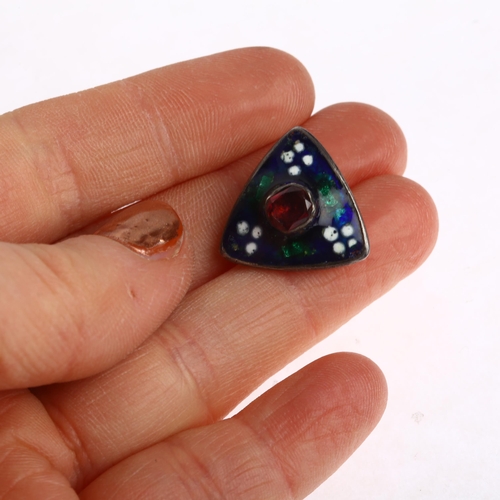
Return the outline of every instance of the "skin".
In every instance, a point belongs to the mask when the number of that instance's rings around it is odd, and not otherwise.
[[[437,233],[437,216],[432,200],[420,186],[402,176],[406,161],[406,143],[400,128],[387,114],[371,106],[354,103],[335,104],[311,116],[314,98],[312,81],[303,66],[291,56],[269,48],[240,49],[170,66],[105,86],[26,107],[0,117],[0,240],[0,499],[215,499],[299,499],[310,493],[350,456],[380,420],[387,400],[386,382],[379,368],[367,358],[350,352],[327,355],[280,383],[228,421],[222,418],[264,380],[354,316],[416,269],[431,252]],[[235,266],[218,255],[219,240],[228,214],[242,187],[272,143],[289,129],[300,124],[312,132],[332,155],[353,191],[370,235],[371,253],[367,260],[348,267],[308,272],[278,272]],[[180,254],[172,259],[148,259],[105,237],[92,235],[95,220],[121,206],[149,196],[170,203],[179,214],[186,231]]]

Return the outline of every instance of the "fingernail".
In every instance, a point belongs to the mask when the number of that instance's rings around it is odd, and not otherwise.
[[[182,224],[177,214],[168,204],[154,200],[147,200],[135,204],[113,213],[109,219],[93,234],[104,236],[117,241],[138,254],[156,259],[166,259],[175,257],[179,252],[182,244],[183,236],[183,229]]]

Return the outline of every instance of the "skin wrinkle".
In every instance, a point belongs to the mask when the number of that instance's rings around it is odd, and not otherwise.
[[[54,259],[52,246],[50,255],[45,255],[44,252],[25,253],[24,263],[29,264],[31,270],[41,281],[45,290],[49,290],[52,298],[46,303],[57,304],[57,316],[65,318],[64,324],[59,323],[56,328],[52,328],[52,335],[56,334],[60,342],[51,342],[53,346],[59,345],[64,346],[67,370],[66,375],[71,374],[72,361],[77,359],[81,350],[89,340],[89,328],[87,324],[88,320],[83,313],[85,309],[82,304],[80,289],[75,291],[72,278],[74,265],[71,261],[71,254],[59,252],[58,258]],[[38,327],[40,319],[31,320],[35,331]],[[37,260],[34,264],[30,262],[32,258]],[[46,312],[52,316],[52,310]],[[48,278],[44,275],[48,271]],[[78,303],[81,307],[74,307]]]
[[[374,383],[379,390],[381,383],[377,383],[372,374],[368,382],[366,368],[353,378],[348,370],[343,370],[347,377],[346,382],[339,386],[338,382],[332,386],[332,376],[337,380],[342,380],[342,372],[338,373],[337,369],[332,373],[332,364],[328,367],[318,387],[317,382],[321,366],[329,356],[313,363],[284,382],[286,388],[273,400],[261,403],[257,400],[242,412],[242,419],[245,414],[257,414],[260,433],[265,434],[264,442],[268,442],[272,451],[279,449],[279,443],[285,443],[283,457],[291,459],[285,469],[293,479],[296,475],[295,460],[301,460],[300,452],[307,443],[325,443],[324,436],[328,436],[326,442],[331,442],[332,436],[337,436],[336,441],[342,443],[349,455],[367,435],[366,424],[372,422],[368,427],[373,428],[373,417],[376,405],[372,404],[373,398],[367,397],[373,390]],[[311,401],[307,401],[305,407],[302,402],[309,392],[312,384],[318,397],[328,403],[323,410],[311,411]],[[319,436],[318,430],[325,427],[318,424],[322,417],[329,417],[328,429]],[[294,426],[291,420],[286,426],[281,423],[289,418],[285,414],[287,410],[292,413],[299,425]],[[285,444],[300,440],[301,448],[293,448],[291,455]],[[313,378],[305,378],[312,369],[314,364],[317,370]],[[365,396],[362,401],[356,401],[354,395],[362,392]],[[270,405],[273,411],[267,415],[262,412]],[[357,423],[353,425],[352,415],[358,416]],[[314,433],[312,437],[303,436],[310,432]],[[301,390],[294,395],[294,391],[298,386]],[[295,439],[298,431],[301,439]],[[280,399],[284,400],[284,404],[279,404]],[[287,394],[291,394],[292,398],[287,398]],[[354,366],[359,367],[359,360]],[[341,453],[337,460],[343,458]],[[358,436],[353,440],[354,435]]]
[[[269,483],[261,472],[262,472],[263,466],[257,466],[252,464],[249,458],[246,463],[239,464],[242,471],[234,470],[231,479],[231,484],[226,485],[226,498],[234,498],[234,494],[238,494],[238,498],[246,498],[250,499],[261,498],[261,494],[259,497],[255,497],[255,494],[269,488]],[[251,476],[252,482],[248,480],[248,476]]]
[[[33,463],[33,458],[36,457],[38,458],[39,467],[35,469],[32,467],[16,467],[18,474],[16,478],[6,491],[2,491],[1,500],[9,498],[9,494],[15,491],[18,485],[22,483],[23,486],[31,477],[38,477],[42,474],[46,479],[46,474],[52,472],[56,473],[64,483],[68,483],[66,479],[58,470],[54,463],[45,455],[40,453],[40,451],[30,446],[26,446],[25,442],[19,447],[9,449],[0,461],[0,466],[2,462],[7,462],[11,455],[17,456],[22,451],[27,450],[31,458],[30,463]],[[42,463],[40,464],[39,458],[42,458]],[[15,457],[13,461],[17,461]],[[21,469],[22,473],[19,473]],[[61,481],[57,482],[60,484]],[[20,498],[16,496],[15,498]]]
[[[383,188],[389,191],[401,183],[401,181],[405,183],[405,190],[401,190],[401,194],[398,195],[398,205],[393,206],[390,212],[384,214],[380,214],[377,218],[378,221],[388,221],[387,225],[389,225],[392,219],[403,209],[411,213],[406,217],[419,221],[419,225],[415,224],[418,231],[426,233],[421,236],[422,241],[429,240],[429,236],[437,233],[438,220],[435,206],[428,194],[422,191],[420,187],[414,182],[408,179],[402,179],[395,176],[384,176],[385,184]],[[408,246],[409,237],[416,235],[413,226],[406,225],[402,225],[397,237],[393,240],[384,239],[384,245],[390,244],[395,245],[396,241],[399,246],[398,254],[404,256],[403,260],[407,263],[406,269],[402,272],[407,273],[407,270],[414,269],[428,257],[435,245],[435,240],[431,246],[417,245]]]
[[[214,422],[221,416],[213,411],[205,390],[202,390],[202,379],[204,382],[216,379],[216,372],[200,343],[196,341],[196,336],[185,332],[178,325],[174,318],[169,320],[159,331],[155,338],[156,344],[162,347],[166,354],[166,358],[170,364],[176,367],[182,375],[182,379],[186,381],[186,385],[189,389],[188,396],[184,398],[190,401],[196,401],[202,404],[206,411],[205,416],[196,420],[201,424],[205,424]],[[196,370],[191,369],[190,366],[196,367]],[[208,414],[208,420],[205,418]]]
[[[2,497],[1,495],[0,500],[8,499],[9,494],[13,492],[19,483],[30,477],[30,475],[34,475],[38,474],[38,470],[36,471],[30,469],[26,471],[27,475],[18,474],[18,475],[12,484],[8,488],[5,492],[2,492]],[[2,465],[2,461],[5,462],[9,458],[11,454],[13,454],[19,450],[12,448],[7,453],[0,462],[0,465]]]
[[[197,421],[204,424],[208,424],[217,421],[218,417],[214,412],[204,391],[202,390],[199,378],[186,361],[184,352],[188,347],[191,353],[196,352],[196,367],[204,366],[205,378],[214,379],[215,372],[208,358],[201,347],[194,337],[183,334],[179,326],[173,321],[169,321],[167,325],[160,330],[160,334],[155,337],[156,344],[164,350],[169,365],[175,367],[188,390],[190,397],[186,400],[196,402],[195,406],[204,408],[204,412],[203,418],[198,418]],[[177,339],[181,339],[181,342],[176,342]]]
[[[242,496],[243,491],[254,490],[259,485],[253,484],[246,486],[242,481],[255,480],[254,475],[249,471],[256,470],[263,471],[266,478],[260,477],[262,483],[267,477],[266,486],[270,483],[270,479],[274,479],[271,484],[275,482],[274,474],[269,475],[269,468],[265,460],[261,459],[260,449],[266,452],[269,458],[276,459],[268,451],[267,447],[255,439],[253,430],[240,421],[233,419],[218,423],[218,430],[222,433],[219,447],[214,449],[212,445],[213,438],[209,434],[207,438],[203,437],[192,436],[190,431],[168,440],[167,443],[176,442],[180,443],[183,450],[188,450],[193,446],[201,445],[201,450],[191,452],[190,456],[201,452],[205,449],[211,449],[211,457],[213,481],[221,493],[221,498],[247,498]],[[228,466],[221,467],[219,466],[226,456],[232,456]],[[238,471],[239,482],[235,480],[234,471]],[[250,437],[244,439],[241,431]],[[240,430],[227,430],[235,427]],[[238,441],[233,443],[235,435]],[[269,492],[269,485],[265,491]],[[274,468],[279,472],[279,467]],[[210,500],[213,496],[207,496]],[[235,493],[239,496],[234,497]]]
[[[193,110],[188,115],[190,119],[186,120],[186,114],[184,118],[185,126],[188,126],[189,135],[192,137],[200,137],[201,125],[203,123],[204,134],[214,132],[221,125],[213,119],[221,116],[220,103],[217,110],[209,106],[207,109],[196,106],[190,106],[186,107],[186,99],[194,102],[189,92],[191,88],[191,80],[177,80],[175,89],[177,98],[174,102],[178,108]],[[230,140],[225,143],[225,150],[230,151],[234,150],[234,145],[240,143],[234,135],[228,134]],[[188,157],[189,161],[194,161],[195,159],[190,141],[184,141],[183,146],[189,152]],[[215,154],[214,158],[219,161],[221,160],[221,147],[210,153]],[[213,98],[213,93],[207,96],[203,96],[205,103],[210,103]],[[238,109],[241,112],[246,101],[237,101]],[[247,109],[253,113],[256,111],[255,101],[253,102],[251,107]],[[235,107],[234,100],[229,107]],[[234,122],[229,121],[229,127]],[[238,123],[242,119],[238,116]],[[196,77],[199,83],[199,78],[197,74]],[[233,113],[227,115],[232,117]],[[213,86],[213,81],[209,83]]]
[[[278,396],[272,407],[272,412],[264,417],[259,415],[259,425],[261,430],[261,434],[266,434],[267,440],[272,442],[272,448],[275,449],[275,446],[291,441],[298,431],[303,434],[314,428],[321,419],[331,413],[342,414],[341,410],[350,410],[346,413],[352,414],[351,408],[352,402],[350,401],[340,404],[311,408],[307,407],[307,412],[299,405],[293,403],[304,398],[304,390],[296,394],[295,388],[290,386]],[[336,426],[329,426],[330,429],[336,428],[334,434],[338,434],[338,430]],[[336,419],[341,423],[343,419],[343,415]],[[318,390],[318,383],[314,389]],[[293,397],[287,397],[290,393]],[[331,397],[331,401],[337,398]],[[280,405],[279,400],[283,400]]]
[[[81,213],[83,210],[83,191],[82,182],[79,176],[79,170],[73,160],[70,152],[60,140],[56,137],[53,157],[57,158],[61,157],[59,161],[49,162],[48,168],[42,164],[38,170],[39,176],[42,169],[46,169],[49,173],[44,179],[43,184],[49,186],[49,194],[50,198],[56,197],[55,203],[57,207],[56,212],[62,216],[62,224],[67,232],[76,228],[74,221],[74,213]],[[54,165],[59,165],[59,172],[55,175]]]
[[[148,92],[135,82],[135,79],[127,79],[120,82],[122,88],[127,91],[127,95],[135,105],[134,107],[136,116],[138,110],[142,110],[145,115],[145,122],[149,124],[150,137],[151,141],[143,141],[147,144],[156,144],[155,152],[154,156],[159,156],[159,162],[160,168],[165,169],[168,165],[168,171],[172,173],[173,182],[180,178],[180,162],[178,152],[174,145],[170,131],[171,126],[167,118],[170,113],[165,113],[163,118],[160,108],[155,100],[150,98]],[[140,147],[144,147],[142,143]]]
[[[29,196],[25,196],[22,204],[17,203],[16,193],[18,186],[17,172],[11,168],[12,161],[11,156],[16,157],[18,154],[21,158],[20,163],[28,163],[30,150],[27,146],[25,141],[27,132],[14,112],[10,112],[0,117],[7,122],[6,132],[6,136],[11,147],[0,149],[0,154],[2,154],[2,164],[4,164],[0,181],[3,218],[4,222],[16,221],[23,220],[24,226],[30,229],[33,228],[34,224],[29,217],[26,217],[27,212],[38,208]],[[27,186],[32,187],[41,180],[39,177],[34,179],[30,178],[24,178],[22,189],[25,190]],[[14,133],[16,140],[9,140],[13,134],[8,124],[12,124],[13,128],[20,131],[20,142]],[[10,231],[8,235],[3,235],[3,240],[9,240],[11,235]],[[45,192],[43,202],[47,203],[47,195]],[[19,230],[14,229],[12,236]],[[3,131],[0,127],[0,133]]]
[[[134,377],[137,387],[143,389],[140,394],[133,390],[128,399],[121,398],[113,405],[118,412],[123,405],[125,413],[122,418],[126,418],[131,405],[135,410],[131,413],[140,415],[139,419],[143,418],[147,419],[156,399],[176,401],[176,393],[181,391],[184,381],[177,367],[170,364],[170,371],[161,378],[154,373],[149,377],[149,373],[154,370],[156,365],[164,361],[156,355],[154,362],[147,367],[143,367],[139,373],[135,370]],[[177,409],[170,404],[161,417],[174,425],[175,420],[185,421],[189,419],[188,407],[184,406]],[[117,371],[104,381],[105,385],[115,387],[115,391],[122,392],[121,382],[128,380],[130,362],[125,365],[124,370]],[[141,448],[136,444],[141,440],[152,445],[151,436],[152,431],[149,427],[143,432],[134,433],[134,444],[131,443],[131,451],[137,451]],[[106,414],[96,415],[96,429],[105,428],[96,432],[98,436],[106,430],[104,425]],[[103,470],[99,463],[101,458],[97,456],[92,475],[85,478],[86,483]],[[95,431],[87,431],[87,440],[95,447],[99,446],[100,437],[94,439]],[[84,413],[93,414],[94,408],[102,407],[102,402],[98,400],[86,406]],[[155,381],[155,386],[144,392],[143,388],[148,379]],[[116,436],[113,428],[107,434],[111,440]],[[153,349],[158,350],[150,345],[147,349],[149,353]],[[82,427],[87,428],[86,420]],[[189,407],[190,412],[196,410]],[[132,357],[132,362],[137,360]],[[76,425],[82,425],[81,421]],[[123,432],[129,432],[128,428]],[[108,461],[106,467],[110,466]],[[139,357],[144,356],[139,353]],[[111,449],[111,454],[115,453]]]
[[[208,500],[217,499],[225,500],[224,492],[220,487],[220,486],[211,475],[209,469],[199,457],[187,446],[182,446],[182,440],[174,439],[168,443],[169,447],[176,448],[189,460],[189,464],[184,466],[184,461],[180,460],[176,461],[177,465],[181,467],[183,474],[177,477],[184,485],[186,490],[190,490],[192,485],[196,483],[198,487],[202,488]],[[193,470],[193,466],[202,473],[197,475],[203,478],[203,481],[193,481],[193,478],[197,476]],[[197,496],[192,498],[194,500],[198,500],[198,491],[196,491]],[[215,492],[217,496],[213,496]]]
[[[50,457],[41,450],[26,440],[19,437],[20,436],[15,436],[14,439],[15,447],[13,447],[11,451],[18,453],[21,450],[26,451],[34,457],[42,456],[45,462],[50,467],[45,467],[49,470],[59,472],[57,465]],[[6,455],[5,459],[8,457]]]
[[[92,469],[92,461],[85,444],[85,440],[80,437],[78,428],[72,424],[70,419],[68,419],[62,410],[48,401],[44,403],[45,410],[54,424],[55,428],[59,434],[64,445],[74,458],[73,467],[73,472],[68,479],[73,487],[78,491],[82,487],[83,475],[83,471]],[[58,468],[54,467],[55,471]]]
[[[276,454],[272,444],[267,442],[257,430],[242,418],[235,417],[230,421],[235,425],[239,425],[245,429],[246,431],[250,433],[251,437],[248,441],[258,444],[260,449],[264,450],[268,457],[270,456],[274,465],[274,470],[278,472],[286,488],[287,496],[279,499],[281,500],[292,499],[296,498],[296,491],[290,477],[283,465],[280,459]]]
[[[214,199],[212,211],[217,208],[215,200],[217,200],[217,205],[219,205],[221,200],[219,193],[227,199],[225,205],[235,204],[238,194],[241,189],[241,183],[235,170],[224,168],[222,173],[221,169],[218,171],[219,175],[215,175],[211,178],[211,182],[209,184],[203,183],[207,187],[203,188],[209,190],[216,196],[207,196],[207,199]],[[219,184],[219,178],[221,174],[224,178],[224,183],[226,188],[220,193]],[[222,210],[218,210],[220,217],[216,220],[218,225],[221,226],[221,222],[224,220]]]
[[[14,422],[19,426],[26,418],[26,410],[34,407],[43,413],[36,420],[35,424],[39,425],[43,424],[44,436],[43,442],[37,444],[33,444],[28,440],[33,437],[20,428],[17,428],[15,433],[11,428],[4,427],[0,431],[0,450],[8,449],[15,444],[17,445],[16,450],[22,449],[31,450],[34,456],[40,456],[52,466],[53,470],[61,472],[65,470],[68,474],[73,470],[74,456],[71,452],[60,439],[61,436],[50,419],[44,419],[48,416],[44,408],[38,400],[27,390],[16,391],[11,397],[13,404],[6,404],[5,398],[1,398],[0,413],[3,422]],[[5,462],[6,458],[2,455],[1,461]],[[47,423],[51,427],[47,430]]]
[[[120,490],[129,483],[132,483],[136,476],[139,476],[143,469],[146,469],[150,464],[146,462],[128,475],[123,478],[124,480],[122,484],[120,484]],[[137,495],[137,499],[147,498],[145,495],[150,488],[150,484],[146,484],[141,491],[137,491],[137,487],[135,487],[135,492]],[[122,500],[122,496],[118,497],[117,494],[121,495],[121,491],[117,491],[116,494],[112,494],[110,500],[118,499],[116,500]]]
[[[67,231],[74,229],[72,214],[82,211],[82,190],[78,172],[71,160],[71,156],[61,141],[56,137],[50,142],[38,142],[32,139],[28,128],[24,126],[22,114],[17,110],[9,114],[11,122],[23,136],[21,142],[25,145],[24,149],[23,160],[28,164],[30,173],[34,173],[37,179],[35,182],[37,186],[42,187],[45,193],[45,203],[58,209],[51,208],[52,216],[58,215],[60,222]],[[36,149],[27,145],[36,144]]]
[[[305,324],[302,331],[306,332],[312,338],[312,342],[314,344],[323,338],[316,324],[314,317],[306,303],[305,298],[297,286],[294,280],[294,276],[290,273],[285,272],[282,276],[287,285],[286,289],[292,292],[294,297],[294,303],[301,311],[305,318]],[[307,343],[311,342],[309,339]]]
[[[71,366],[71,359],[75,359],[86,339],[80,334],[83,333],[81,320],[76,317],[81,313],[81,309],[71,307],[73,304],[57,300],[55,301],[47,297],[45,292],[43,304],[40,302],[36,312],[49,316],[53,314],[53,303],[58,304],[57,308],[58,314],[65,319],[64,323],[57,325],[57,329],[52,328],[52,335],[56,335],[60,338],[60,342],[53,342],[52,345],[72,346],[71,351],[65,350],[64,354],[70,360],[67,366]],[[60,278],[41,256],[42,254],[28,253],[21,247],[12,247],[19,251],[19,257],[25,267],[30,270],[32,288],[36,287],[35,279],[37,278],[44,291],[50,293],[49,297],[59,298],[64,297],[72,297],[72,294],[61,290],[61,285],[66,286]],[[39,363],[38,350],[34,351],[29,349],[29,344],[23,344],[24,348],[17,351],[6,346],[1,352],[9,355],[6,359],[0,353],[0,372],[4,373],[3,377],[7,379],[9,374],[20,372],[30,373],[35,369],[40,369]],[[40,317],[33,318],[25,314],[24,331],[31,330],[36,331],[39,327]],[[72,339],[71,343],[66,342],[65,339]],[[59,350],[53,355],[61,354]]]
[[[226,365],[234,365],[234,369],[236,373],[240,372],[240,365],[235,365],[231,355],[223,350],[219,350],[217,354],[219,359],[218,363]],[[221,324],[219,325],[215,323],[212,329],[219,332],[220,335],[224,335],[225,330],[229,333],[234,329],[233,325],[234,321],[239,322],[240,318],[233,314],[233,322]],[[274,307],[267,312],[274,317],[277,315],[288,317],[288,313],[279,314],[280,308],[285,307],[286,310],[293,309],[289,304],[289,302],[284,296],[279,307]],[[270,320],[265,317],[260,312],[257,316],[257,321],[254,321],[252,328],[249,329],[249,332],[263,330],[257,325]],[[234,273],[240,274],[243,280],[242,287],[244,289],[245,274],[253,276],[259,271],[249,270],[245,270],[241,268],[235,268]],[[188,309],[179,312],[181,317],[189,317],[189,310],[198,307],[196,299],[188,305]],[[217,394],[219,399],[221,396],[220,392],[224,392],[225,384],[221,384],[218,388]],[[267,301],[266,297],[262,297],[260,301],[252,307],[258,308],[261,303]],[[262,353],[264,358],[274,354],[268,353]],[[252,312],[246,309],[245,314],[247,317]],[[258,385],[260,379],[255,381],[255,386]],[[261,274],[261,278],[266,279],[265,275]],[[247,336],[245,341],[250,341],[250,338]],[[205,329],[207,328],[205,324]]]

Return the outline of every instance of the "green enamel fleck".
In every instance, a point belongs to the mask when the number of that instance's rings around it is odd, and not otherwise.
[[[329,207],[333,207],[337,205],[338,205],[339,202],[335,197],[331,191],[328,192],[328,193],[322,196],[322,200],[325,206]]]
[[[315,253],[315,249],[309,245],[305,243],[301,242],[294,242],[287,245],[282,246],[281,249],[284,256],[288,258],[288,257],[305,255],[311,255]]]
[[[263,197],[266,193],[273,182],[274,180],[274,175],[273,173],[269,173],[264,175],[263,175],[257,188],[256,198],[259,199]]]
[[[327,175],[323,173],[316,176],[316,181],[319,192],[324,196],[326,196],[330,193],[330,189],[333,185],[334,183],[332,179]]]

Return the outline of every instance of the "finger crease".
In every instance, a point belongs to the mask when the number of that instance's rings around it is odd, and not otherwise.
[[[184,461],[180,460],[176,462],[183,470],[183,477],[185,477],[184,485],[188,491],[192,489],[191,484],[195,484],[198,487],[202,488],[207,499],[213,500],[226,498],[223,491],[210,472],[208,468],[188,446],[184,446],[180,443],[176,443],[175,440],[169,440],[168,444],[181,452],[188,458],[189,462],[188,466],[184,465]],[[199,500],[198,490],[196,492],[196,496],[192,496],[193,500]],[[203,478],[204,481],[197,480],[193,483],[193,478]],[[192,466],[193,466],[199,470],[198,475]]]
[[[87,471],[93,470],[92,460],[83,440],[80,436],[76,427],[72,425],[70,421],[59,408],[49,402],[43,401],[44,409],[50,417],[65,446],[70,452],[74,458],[74,464],[73,468],[74,472],[72,477],[68,478],[72,485],[77,491],[83,487],[83,479],[86,475]]]
[[[286,498],[292,499],[296,498],[291,480],[282,464],[282,462],[276,454],[272,444],[270,443],[260,434],[246,422],[242,419],[236,416],[229,421],[242,427],[251,434],[253,441],[257,443],[259,447],[265,450],[272,461],[274,466],[274,470],[278,471],[283,481],[288,493],[287,497],[283,496],[282,499],[286,500]]]
[[[306,326],[305,330],[312,333],[312,341],[315,343],[322,339],[323,337],[316,324],[315,316],[311,311],[307,303],[303,292],[296,284],[292,273],[283,273],[282,276],[287,285],[286,289],[294,298],[294,303],[300,311],[305,319]]]
[[[162,330],[157,338],[160,344],[167,354],[167,359],[172,359],[182,378],[188,388],[187,396],[190,401],[195,400],[203,406],[203,423],[212,423],[218,420],[215,414],[203,392],[200,381],[190,368],[183,356],[183,345],[188,344],[190,349],[196,353],[198,371],[201,366],[206,367],[206,371],[210,373],[212,378],[216,376],[204,351],[200,345],[193,337],[188,337],[183,333],[181,328],[170,321]],[[174,347],[174,342],[180,347]]]
[[[39,179],[39,183],[45,191],[47,201],[51,206],[56,208],[63,227],[61,232],[67,232],[75,227],[75,223],[82,211],[82,189],[76,166],[73,161],[70,151],[56,138],[49,141],[38,141],[31,138],[30,133],[23,124],[18,113],[14,112],[10,115],[25,141],[18,141],[24,145],[25,157],[29,171]]]

